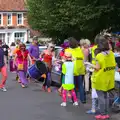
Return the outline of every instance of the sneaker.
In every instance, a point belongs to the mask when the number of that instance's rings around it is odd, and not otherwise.
[[[42,86],[42,90],[45,91],[46,91],[46,87],[44,86]]]
[[[102,120],[109,119],[111,117],[108,115],[102,115],[101,118]]]
[[[7,92],[7,90],[4,86],[3,88],[0,88],[3,92]]]
[[[63,102],[62,104],[61,102],[61,106],[65,107],[66,106],[66,102]]]
[[[49,89],[48,87],[47,91],[48,93],[52,92],[50,87]]]
[[[89,110],[85,113],[90,114],[96,114],[96,111],[94,110]]]
[[[101,119],[102,115],[96,115],[95,118],[97,119]]]
[[[23,88],[27,87],[23,84],[21,84],[21,87]]]
[[[73,105],[74,106],[78,106],[78,102],[74,102]]]

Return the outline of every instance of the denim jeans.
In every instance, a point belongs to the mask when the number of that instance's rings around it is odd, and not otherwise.
[[[77,93],[76,88],[78,87],[80,97],[80,101],[83,103],[86,102],[86,95],[85,90],[83,84],[83,76],[81,75],[77,76],[74,76],[74,80],[76,95]]]

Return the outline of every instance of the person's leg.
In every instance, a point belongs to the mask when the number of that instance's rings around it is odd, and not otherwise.
[[[7,68],[8,67],[4,66],[1,68],[2,80],[0,84],[0,88],[4,88],[5,86],[5,85],[7,78]]]
[[[66,96],[67,92],[64,88],[62,91],[62,101],[61,106],[66,106],[67,98]]]
[[[28,83],[28,81],[25,74],[25,71],[18,71],[19,78],[21,82],[23,88],[25,84],[26,86]]]
[[[92,95],[91,93],[92,101],[92,108],[86,112],[89,114],[95,114],[96,112],[97,109],[98,111],[98,96],[95,89],[92,89]]]
[[[74,76],[74,82],[76,95],[77,95],[77,90],[78,84],[77,86],[78,77],[76,76]]]
[[[84,77],[85,79],[85,91],[88,92],[89,92],[89,73],[86,73]]]
[[[82,103],[86,103],[86,95],[83,84],[83,76],[81,75],[82,76],[78,76],[78,82],[77,80],[78,84],[78,87],[80,96],[80,100]]]
[[[109,118],[108,114],[109,110],[109,102],[108,93],[106,92],[101,91],[97,91],[98,99],[98,101],[100,109],[100,113],[101,117],[100,115],[101,118],[106,118],[104,119]]]
[[[50,89],[51,85],[51,72],[48,72],[47,75],[47,86],[48,92],[51,92],[51,87]]]
[[[74,105],[76,105],[74,106],[78,105],[78,102],[76,94],[74,88],[72,91],[71,89],[71,94],[73,98],[74,103],[72,104]]]

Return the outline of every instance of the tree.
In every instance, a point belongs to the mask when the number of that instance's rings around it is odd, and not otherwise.
[[[72,36],[78,39],[82,38],[80,37],[92,38],[98,33],[102,30],[110,27],[115,29],[120,27],[119,23],[120,19],[120,0],[27,0],[28,12],[28,17],[29,23],[33,29],[39,30],[45,34],[53,38],[60,39],[64,39],[68,37]]]

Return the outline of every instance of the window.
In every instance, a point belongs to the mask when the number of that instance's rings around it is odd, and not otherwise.
[[[5,33],[0,33],[0,40],[2,40],[2,42],[5,42]]]
[[[21,32],[19,33],[15,33],[14,38],[15,36],[15,41],[17,40],[21,40],[19,41],[24,42],[25,37],[25,33]]]
[[[3,23],[3,17],[1,13],[0,15],[0,25],[4,24]]]
[[[23,23],[23,14],[17,14],[17,21],[18,25],[22,25]]]
[[[12,25],[12,14],[8,14],[7,18],[8,16],[8,25]]]
[[[9,44],[10,43],[11,33],[7,33],[7,44]]]
[[[0,26],[2,22],[1,23],[2,19],[2,15],[0,13]]]

